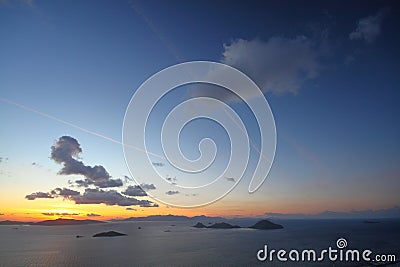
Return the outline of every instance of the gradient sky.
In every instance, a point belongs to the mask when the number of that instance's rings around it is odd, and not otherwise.
[[[168,213],[189,215],[262,216],[267,212],[280,213],[317,213],[329,210],[342,212],[389,209],[400,205],[400,144],[399,105],[400,63],[399,4],[395,1],[352,1],[346,2],[320,1],[256,1],[249,3],[214,1],[24,1],[1,0],[0,5],[0,138],[0,219],[20,219],[33,220],[51,217],[42,213],[76,213],[75,219],[97,213],[103,219]],[[238,68],[251,77],[263,90],[275,117],[278,141],[275,161],[268,179],[255,194],[247,194],[248,179],[239,184],[227,197],[211,205],[195,209],[181,209],[164,206],[152,207],[125,206],[97,204],[76,204],[71,200],[59,198],[28,200],[24,197],[35,192],[48,192],[57,187],[74,189],[83,192],[84,188],[73,187],[67,182],[83,179],[82,175],[57,175],[62,166],[50,158],[51,146],[62,136],[71,136],[78,141],[83,151],[79,159],[89,166],[102,165],[113,178],[125,180],[123,187],[103,189],[122,191],[134,183],[123,178],[129,174],[120,145],[123,119],[129,101],[136,89],[150,76],[168,66],[192,60],[207,60],[226,63]],[[103,138],[42,115],[50,115],[109,138]],[[245,106],[230,101],[232,107],[246,115]],[[168,96],[176,101],[189,94],[177,93]],[[200,95],[210,89],[200,87],[191,91]],[[184,142],[190,157],[190,137]],[[249,121],[250,135],[258,132]],[[164,175],[175,176],[172,172],[162,170]],[[40,114],[22,107],[27,107],[44,113]],[[166,109],[173,104],[167,100]],[[202,137],[201,131],[193,140]]]

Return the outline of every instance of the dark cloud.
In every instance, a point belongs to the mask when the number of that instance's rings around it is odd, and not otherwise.
[[[166,192],[167,195],[173,195],[181,193],[178,191],[170,191],[172,190]]]
[[[133,206],[135,205],[143,207],[153,207],[157,205],[157,204],[147,200],[139,200],[135,198],[127,197],[118,192],[114,190],[105,191],[101,189],[95,189],[87,188],[83,194],[76,196],[72,196],[72,198],[76,204],[103,204],[108,205],[129,206]]]
[[[222,63],[235,67],[247,74],[254,80],[263,92],[271,92],[278,95],[286,93],[291,93],[296,94],[301,88],[306,81],[316,78],[319,75],[320,65],[319,59],[323,50],[317,42],[304,36],[299,36],[295,38],[272,37],[266,41],[257,39],[249,40],[239,39],[235,40],[229,44],[224,44],[224,49]],[[215,88],[210,87],[210,91],[205,94],[210,94],[219,99],[236,101],[237,97],[232,99],[232,94],[227,94],[226,91],[221,91],[220,95],[216,95],[211,91]],[[248,90],[244,87],[240,94],[248,100],[257,95],[250,95]]]
[[[381,32],[381,26],[384,19],[386,17],[389,12],[389,8],[384,8],[379,11],[375,16],[370,16],[360,19],[358,23],[357,28],[352,32],[349,35],[350,40],[363,40],[367,42],[367,43],[371,43],[374,42]]]
[[[44,212],[46,213],[42,213],[42,215],[49,216],[61,216],[59,217],[68,216],[79,216],[79,213],[60,213]]]
[[[58,196],[67,197],[79,195],[81,193],[78,191],[73,190],[66,188],[55,188],[55,189],[51,191],[51,193],[54,197],[54,195]]]
[[[157,188],[153,185],[155,184],[147,184],[143,183],[139,185],[141,186],[140,187],[144,190],[154,190]]]
[[[153,162],[152,164],[154,165],[152,166],[161,167],[165,166],[165,164],[161,162]]]
[[[172,183],[172,184],[176,184],[177,178],[175,177],[168,177],[167,175],[166,180],[168,181]]]
[[[51,159],[58,163],[63,165],[63,167],[59,172],[59,174],[67,175],[76,174],[83,175],[86,179],[77,181],[79,186],[87,186],[91,184],[102,188],[111,187],[117,187],[122,186],[122,179],[111,179],[111,177],[104,167],[100,165],[93,166],[86,166],[83,162],[78,160],[79,156],[82,152],[82,148],[76,139],[72,137],[68,136],[61,136],[51,148]]]
[[[130,207],[129,207],[125,209],[128,210],[130,210],[134,211],[138,210]]]
[[[100,214],[90,213],[88,214],[86,214],[86,216],[91,217],[97,217],[102,216]]]
[[[51,194],[43,192],[36,192],[25,196],[26,199],[29,200],[34,200],[38,198],[54,198]]]
[[[123,184],[122,180],[118,178],[119,179],[111,179],[99,181],[94,182],[93,184],[101,188],[118,187],[122,186]]]
[[[124,192],[123,190],[122,194],[130,196],[147,196],[147,194],[140,186],[134,185],[136,186],[128,186],[128,187]]]
[[[230,177],[226,177],[226,180],[232,182],[236,182],[236,180],[235,179]]]

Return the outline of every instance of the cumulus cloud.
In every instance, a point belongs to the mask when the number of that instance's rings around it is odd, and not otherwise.
[[[51,194],[43,192],[36,192],[25,196],[26,199],[29,200],[34,200],[40,198],[54,198]]]
[[[97,217],[102,216],[100,214],[90,213],[88,214],[86,214],[86,216],[91,217]]]
[[[130,196],[147,196],[147,194],[140,186],[134,185],[136,186],[128,186],[128,187],[124,192],[123,190],[122,194]]]
[[[367,42],[367,43],[371,43],[375,41],[378,36],[381,32],[381,26],[384,19],[387,15],[389,11],[389,9],[388,8],[384,8],[379,11],[375,16],[370,16],[360,19],[358,22],[357,28],[352,32],[349,35],[350,40],[363,40]]]
[[[75,204],[99,204],[125,206],[158,207],[158,204],[148,200],[140,200],[133,197],[148,196],[143,189],[152,190],[157,188],[152,184],[142,184],[139,186],[130,186],[124,191],[124,195],[115,190],[104,190],[101,188],[119,187],[123,185],[122,179],[112,179],[103,166],[87,166],[80,160],[79,156],[82,151],[81,147],[77,140],[69,136],[61,136],[51,148],[51,159],[63,166],[59,173],[67,175],[72,174],[79,174],[84,176],[84,179],[78,180],[74,182],[68,181],[69,186],[77,185],[81,187],[86,187],[84,193],[67,188],[58,187],[48,192],[37,192],[24,196],[29,200],[34,200],[38,198],[63,198],[75,202]],[[125,179],[130,178],[125,175]],[[87,216],[92,216],[88,214]]]
[[[77,182],[78,186],[87,186],[92,184],[99,187],[103,188],[110,187],[118,187],[123,185],[122,180],[120,179],[111,179],[111,177],[104,167],[100,165],[92,166],[86,166],[83,162],[78,160],[79,156],[82,152],[82,148],[76,139],[72,137],[68,136],[61,136],[51,148],[51,159],[58,163],[63,165],[63,167],[59,172],[59,174],[67,175],[76,174],[82,175],[87,179],[83,180],[80,180]]]
[[[131,206],[135,205],[143,207],[153,207],[157,205],[151,201],[145,200],[139,200],[135,198],[127,197],[118,192],[114,190],[105,191],[101,189],[95,189],[87,188],[83,194],[72,197],[76,204],[100,204],[124,206]]]
[[[314,42],[304,36],[300,36],[292,39],[280,37],[273,37],[266,41],[258,39],[248,40],[238,39],[229,44],[224,44],[224,49],[222,62],[237,68],[242,71],[255,81],[263,92],[270,92],[280,95],[286,93],[297,93],[306,81],[316,78],[320,69],[319,58],[320,54],[318,48]],[[254,97],[247,92],[245,87],[242,93],[247,99]],[[228,96],[220,95],[219,98],[225,98]]]
[[[172,190],[166,192],[167,195],[173,195],[181,193],[178,191],[170,191]]]

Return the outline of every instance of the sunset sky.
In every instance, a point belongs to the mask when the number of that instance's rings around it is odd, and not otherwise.
[[[60,217],[81,219],[85,218],[108,219],[158,214],[234,216],[265,216],[269,214],[313,214],[327,211],[346,212],[373,210],[399,213],[400,199],[400,104],[400,35],[399,4],[395,1],[257,1],[251,2],[207,1],[69,1],[0,0],[0,219],[33,221]],[[268,177],[259,190],[252,194],[246,192],[251,177],[246,175],[230,194],[213,204],[197,208],[186,209],[167,206],[143,194],[134,182],[125,162],[121,141],[124,114],[134,91],[150,76],[171,65],[194,60],[204,60],[225,63],[242,71],[255,81],[264,93],[274,115],[277,134],[277,145],[275,159]],[[214,92],[214,88],[188,87],[171,94],[153,116],[160,122],[164,117],[160,114],[193,95]],[[212,130],[220,131],[217,126],[200,125],[183,136],[183,150],[190,157],[196,157],[198,141]],[[246,118],[248,112],[243,104],[227,99],[228,104]],[[160,162],[159,172],[167,178],[180,177]],[[260,144],[252,120],[247,122],[249,136],[255,136],[255,145]],[[151,151],[162,153],[156,146],[155,140]],[[220,152],[224,152],[228,146],[223,143]],[[223,139],[224,134],[218,133],[214,137]],[[105,178],[99,182],[96,177],[101,174]],[[157,135],[151,132],[149,136],[156,140]],[[250,167],[256,163],[251,157]],[[188,196],[175,194],[182,199]]]

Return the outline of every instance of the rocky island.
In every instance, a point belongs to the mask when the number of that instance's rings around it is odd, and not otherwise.
[[[121,233],[114,231],[107,231],[109,232],[104,232],[98,233],[92,236],[95,237],[109,237],[122,236],[126,236],[126,234]]]

